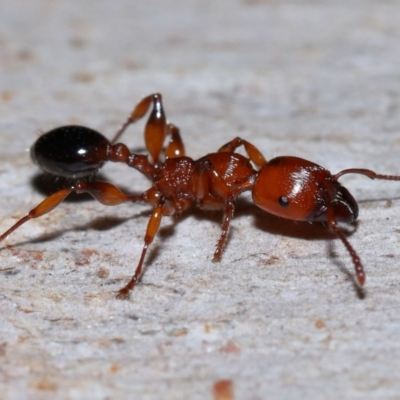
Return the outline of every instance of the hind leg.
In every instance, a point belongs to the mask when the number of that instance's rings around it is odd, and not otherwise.
[[[96,200],[105,205],[112,206],[127,202],[152,202],[146,197],[148,192],[146,192],[138,196],[129,195],[125,194],[115,186],[107,182],[77,182],[76,184],[61,190],[51,195],[42,201],[39,205],[34,208],[25,216],[18,221],[4,233],[0,237],[0,241],[4,240],[7,236],[13,232],[26,222],[32,219],[40,217],[48,213],[58,206],[70,193],[75,192],[79,194],[86,192],[93,196]]]

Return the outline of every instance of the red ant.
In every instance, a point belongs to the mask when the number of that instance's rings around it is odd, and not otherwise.
[[[285,218],[298,221],[326,222],[348,250],[355,266],[356,282],[360,288],[364,285],[365,277],[363,266],[356,252],[338,227],[337,222],[351,223],[358,218],[358,205],[349,191],[338,182],[339,177],[350,173],[364,175],[372,179],[400,180],[400,176],[381,175],[367,169],[346,169],[334,175],[321,166],[301,158],[285,156],[275,158],[267,162],[257,148],[245,140],[238,137],[224,145],[215,153],[211,153],[195,161],[185,155],[184,147],[178,128],[172,124],[167,123],[160,94],[151,94],[140,101],[111,141],[96,131],[80,126],[66,126],[57,128],[41,136],[31,148],[32,159],[43,170],[58,176],[77,179],[74,184],[49,196],[0,236],[1,241],[28,220],[42,216],[57,207],[71,192],[82,193],[87,192],[102,204],[112,206],[127,202],[142,202],[150,204],[154,207],[147,226],[142,253],[134,274],[128,284],[118,291],[117,298],[126,299],[141,276],[145,255],[159,228],[162,216],[170,216],[184,211],[194,205],[204,210],[224,210],[222,226],[213,261],[219,261],[228,237],[229,225],[234,213],[234,202],[241,193],[251,190],[254,203],[266,212]],[[145,175],[152,183],[152,187],[140,195],[127,195],[111,183],[87,181],[81,179],[98,171],[106,161],[125,163]],[[151,163],[146,155],[132,154],[125,144],[115,143],[128,126],[144,116],[151,107],[144,134],[146,147],[151,157]],[[240,146],[244,147],[247,157],[235,152]],[[163,143],[168,135],[170,140],[163,152]]]

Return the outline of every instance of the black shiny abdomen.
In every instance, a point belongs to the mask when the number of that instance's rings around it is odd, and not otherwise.
[[[90,175],[100,169],[107,159],[107,155],[110,147],[110,142],[101,134],[91,129],[80,126],[63,126],[50,131],[39,138],[31,148],[31,155],[32,159],[42,170],[55,175],[71,178],[78,178]]]

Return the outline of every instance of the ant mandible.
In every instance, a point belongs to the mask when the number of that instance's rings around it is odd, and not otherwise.
[[[400,176],[381,175],[367,169],[346,169],[334,175],[324,168],[308,160],[289,156],[277,157],[267,162],[259,150],[249,142],[238,137],[224,145],[215,153],[211,153],[197,160],[185,156],[184,146],[178,129],[175,125],[167,123],[160,94],[151,94],[141,100],[111,141],[96,131],[80,126],[65,126],[57,128],[41,136],[31,148],[31,158],[41,169],[55,175],[75,179],[75,183],[49,196],[0,236],[0,242],[27,221],[42,216],[57,207],[71,192],[82,193],[87,192],[103,205],[113,206],[127,202],[140,202],[149,203],[154,207],[147,226],[142,252],[134,274],[126,286],[119,290],[117,297],[125,300],[140,278],[146,253],[158,230],[163,216],[172,216],[195,206],[203,210],[223,210],[221,232],[212,261],[219,261],[227,241],[230,222],[234,214],[234,202],[241,193],[250,190],[255,204],[266,212],[295,221],[326,222],[347,249],[354,264],[357,284],[361,288],[365,282],[364,268],[356,252],[338,226],[338,222],[351,223],[358,218],[358,205],[350,192],[337,181],[344,174],[361,174],[373,179],[400,180]],[[82,179],[98,171],[106,161],[121,162],[139,171],[152,182],[151,188],[139,195],[125,194],[110,182],[88,181]],[[125,144],[116,142],[128,126],[144,116],[150,108],[150,114],[144,130],[145,144],[151,159],[145,155],[133,154]],[[242,145],[248,157],[235,152]],[[168,136],[169,142],[163,151],[163,143]]]

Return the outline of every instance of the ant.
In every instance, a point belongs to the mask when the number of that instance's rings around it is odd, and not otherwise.
[[[74,179],[75,183],[49,196],[0,236],[0,242],[27,221],[48,213],[56,207],[72,192],[81,193],[87,192],[103,205],[113,206],[127,202],[140,202],[152,204],[153,208],[144,237],[144,244],[138,264],[131,279],[118,293],[117,298],[126,299],[140,278],[147,250],[158,231],[162,217],[176,215],[194,206],[204,210],[223,210],[221,232],[212,261],[219,261],[227,241],[230,222],[234,214],[234,202],[241,193],[251,190],[253,202],[265,212],[296,221],[325,222],[342,242],[351,256],[355,269],[355,280],[360,289],[365,284],[365,272],[359,257],[336,223],[352,223],[358,218],[358,205],[349,191],[337,181],[345,174],[360,174],[372,179],[393,180],[400,181],[400,176],[382,175],[367,169],[345,169],[334,175],[324,168],[307,160],[290,156],[282,156],[267,161],[256,147],[247,141],[238,137],[224,145],[216,152],[195,160],[186,156],[179,130],[175,125],[167,122],[160,94],[151,94],[140,101],[111,141],[96,131],[82,126],[63,126],[50,131],[38,138],[31,149],[31,158],[41,169],[55,175]],[[110,182],[83,180],[98,171],[107,161],[124,163],[140,172],[152,182],[152,187],[139,195],[125,194]],[[146,115],[151,110],[144,130],[145,146],[152,160],[147,155],[133,154],[125,144],[116,142],[128,126]],[[242,145],[247,156],[235,152]],[[170,140],[164,149],[163,144],[168,136]]]

